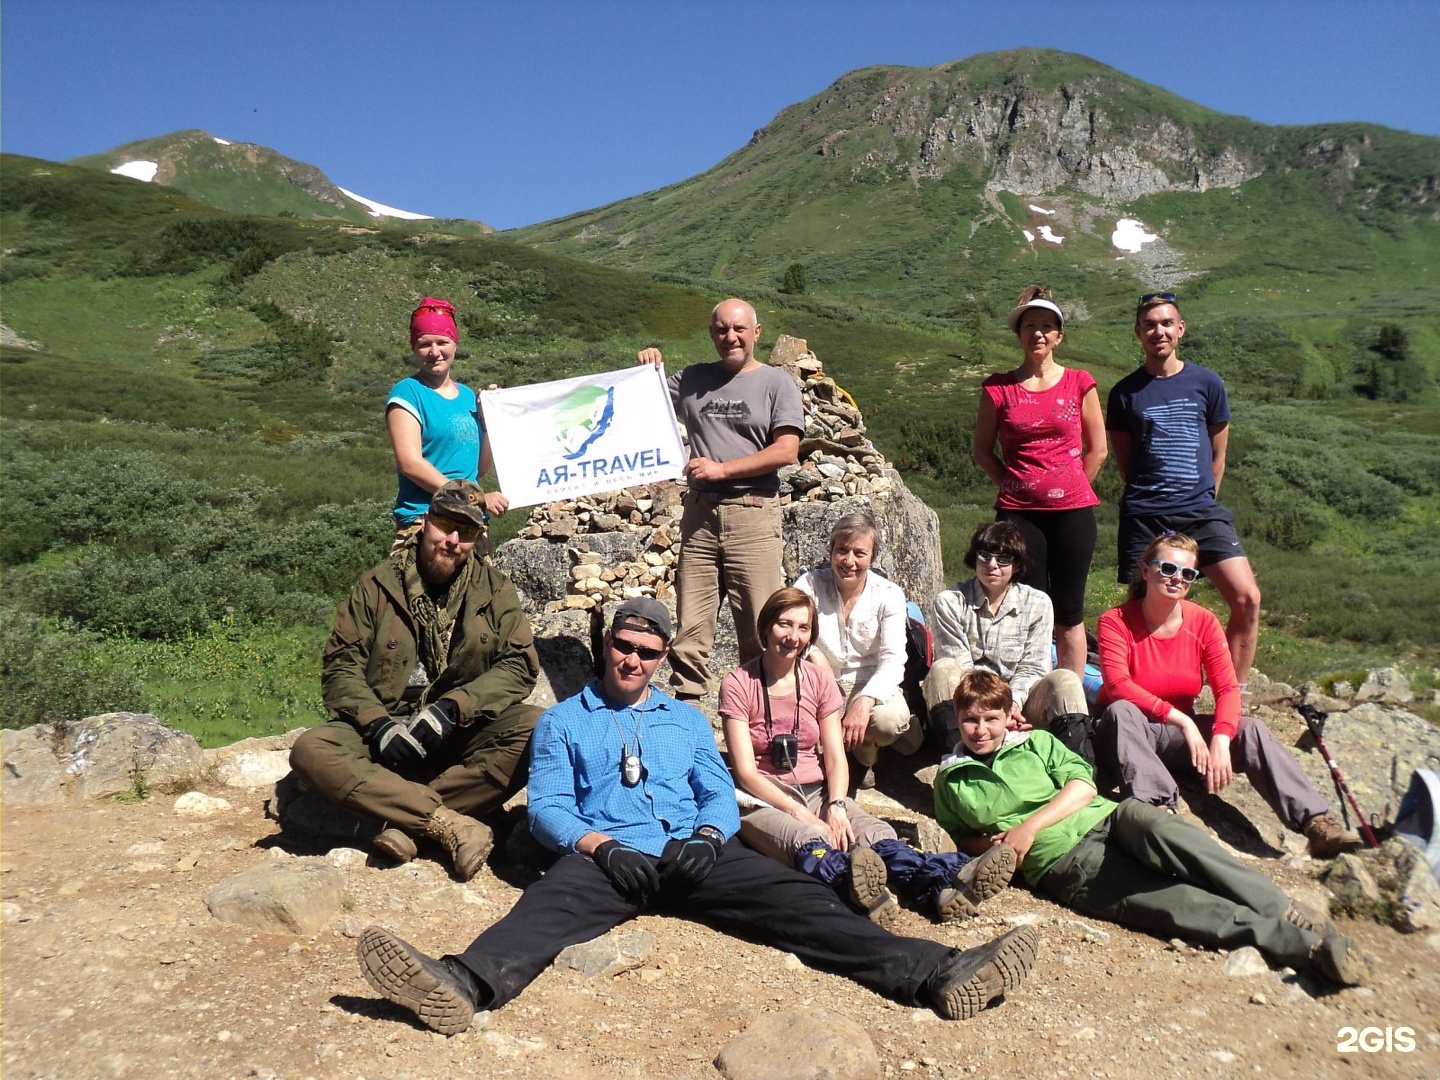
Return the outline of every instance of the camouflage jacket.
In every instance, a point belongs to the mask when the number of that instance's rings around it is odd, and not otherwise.
[[[371,722],[390,713],[409,711],[407,688],[419,658],[414,627],[400,580],[387,560],[363,574],[348,599],[338,606],[334,627],[324,649],[322,672],[323,704],[335,719],[345,720],[364,730]],[[531,628],[512,582],[494,566],[482,563],[475,566],[472,580],[453,627],[447,668],[428,690],[427,701],[449,698],[459,704],[461,723],[482,723],[513,705],[522,702],[535,686],[539,666]]]

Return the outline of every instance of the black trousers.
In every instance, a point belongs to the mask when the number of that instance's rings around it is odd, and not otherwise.
[[[843,975],[908,1005],[920,1002],[930,975],[956,950],[932,941],[895,936],[847,908],[830,888],[731,839],[708,877],[690,891],[665,887],[642,908],[620,894],[600,868],[588,856],[564,856],[539,881],[529,886],[511,912],[480,935],[458,958],[488,990],[477,1004],[493,1010],[514,998],[568,946],[595,938],[642,912],[694,917],[714,927],[793,953],[808,965]]]

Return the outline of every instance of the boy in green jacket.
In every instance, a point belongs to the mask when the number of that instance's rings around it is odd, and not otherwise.
[[[1271,960],[1344,986],[1360,983],[1365,967],[1357,947],[1324,919],[1312,917],[1295,906],[1269,878],[1240,864],[1202,831],[1164,809],[1129,798],[1117,803],[1098,795],[1089,765],[1047,732],[1008,730],[1012,696],[1007,683],[991,672],[977,668],[963,675],[952,699],[961,737],[954,754],[944,759],[934,784],[936,818],[963,851],[976,856],[1000,841],[1014,848],[1026,883],[1080,913],[1130,926],[1166,938],[1179,936],[1219,950],[1252,945]]]

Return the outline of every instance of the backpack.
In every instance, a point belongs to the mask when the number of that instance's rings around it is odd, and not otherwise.
[[[913,601],[906,601],[906,658],[902,686],[902,692],[913,716],[919,718],[923,725],[928,713],[922,688],[933,662],[933,639],[920,606]]]

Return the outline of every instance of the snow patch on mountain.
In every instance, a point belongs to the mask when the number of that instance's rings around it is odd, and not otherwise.
[[[1117,222],[1111,237],[1112,245],[1119,250],[1132,253],[1140,252],[1143,246],[1158,239],[1158,235],[1147,232],[1143,223],[1135,219],[1121,218]]]
[[[401,210],[373,201],[341,187],[339,190],[348,197],[366,206],[373,217],[390,217],[405,220],[431,220],[433,216]]]
[[[126,162],[111,168],[109,172],[152,183],[158,170],[158,163],[153,161],[136,160]]]

